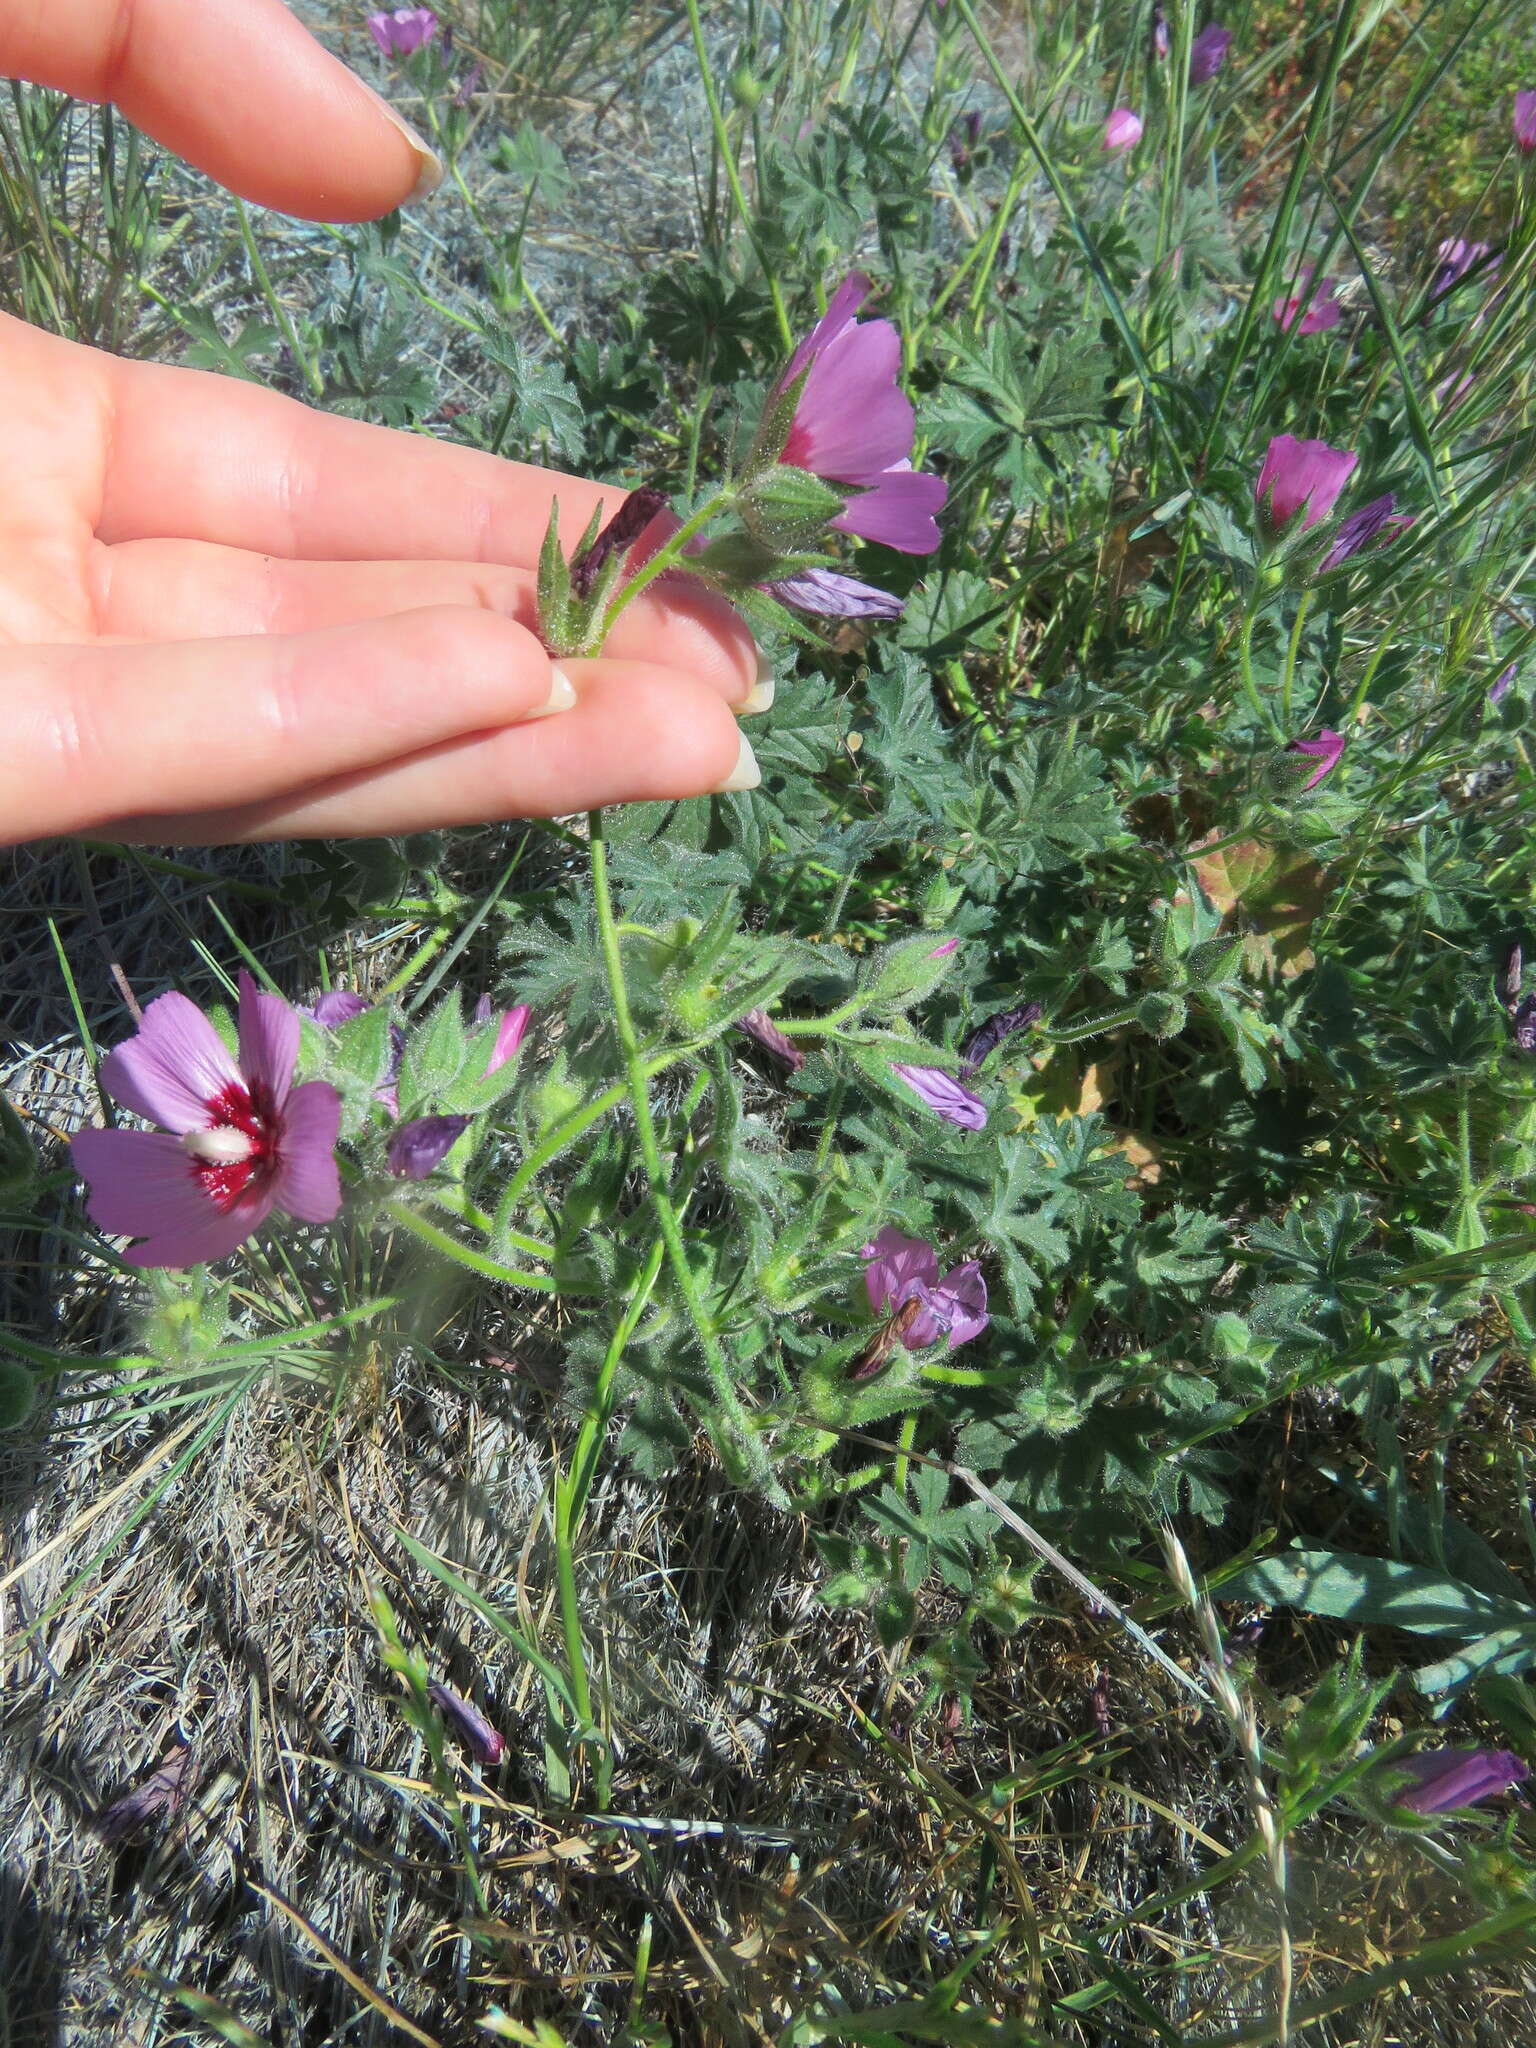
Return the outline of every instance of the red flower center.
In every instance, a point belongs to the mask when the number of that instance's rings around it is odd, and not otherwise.
[[[280,1123],[268,1087],[262,1081],[248,1084],[230,1082],[219,1095],[207,1101],[210,1122],[205,1129],[188,1133],[183,1141],[190,1154],[190,1167],[200,1186],[221,1212],[228,1212],[243,1198],[254,1179],[258,1192],[277,1170]]]

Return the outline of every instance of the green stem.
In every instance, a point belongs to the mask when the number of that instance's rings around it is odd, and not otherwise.
[[[324,397],[324,380],[306,354],[288,310],[277,297],[250,225],[249,217],[244,203],[237,197],[234,202],[240,233],[257,282],[281,330],[295,362],[315,399]]]
[[[709,499],[617,592],[604,617],[594,643],[599,648],[606,642],[616,620],[629,603],[652,582],[680,559],[687,544],[714,518],[731,505],[733,495],[727,490],[722,490]]]
[[[1291,724],[1293,682],[1303,629],[1311,605],[1313,593],[1309,587],[1303,591],[1299,599],[1288,646],[1282,680],[1281,701],[1281,720],[1284,731],[1289,732]]]
[[[735,1434],[739,1448],[752,1461],[758,1478],[768,1482],[771,1475],[760,1445],[756,1445],[727,1360],[705,1306],[687,1256],[679,1221],[668,1190],[649,1098],[646,1067],[630,1009],[608,873],[603,813],[596,809],[589,814],[593,896],[604,964],[645,1173],[668,1262],[703,1354],[717,1406]]]
[[[1272,736],[1278,739],[1283,737],[1270,708],[1264,702],[1258,690],[1253,670],[1252,655],[1252,634],[1256,616],[1255,609],[1251,604],[1245,611],[1239,638],[1240,673],[1244,693],[1260,725]]]
[[[751,243],[768,288],[785,349],[792,350],[794,339],[782,293],[775,272],[757,235],[750,206],[741,182],[725,119],[715,87],[704,42],[698,0],[686,0],[691,35],[716,141],[723,167],[739,217]]]
[[[551,1276],[510,1268],[464,1245],[401,1203],[392,1200],[386,1205],[393,1220],[431,1248],[480,1276],[502,1284],[545,1293],[556,1293],[556,1282]]]
[[[517,1203],[540,1171],[603,1116],[619,1106],[629,1096],[628,1080],[613,1085],[601,1095],[560,1121],[525,1159],[504,1190],[494,1218],[494,1231],[499,1234],[509,1232],[508,1219]],[[650,1059],[644,1067],[647,1081],[690,1055],[686,1051],[675,1051]]]

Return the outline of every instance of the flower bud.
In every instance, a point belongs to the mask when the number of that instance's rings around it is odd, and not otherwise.
[[[1175,1035],[1183,1029],[1187,1021],[1187,1008],[1182,998],[1169,992],[1153,991],[1142,997],[1136,1008],[1136,1020],[1143,1028],[1159,1038],[1165,1038]]]
[[[812,544],[844,509],[848,494],[834,489],[809,472],[781,462],[761,471],[742,492],[738,508],[749,533],[765,545],[784,552]]]
[[[765,82],[758,78],[743,58],[733,67],[728,79],[728,88],[733,99],[745,110],[751,111],[759,105],[767,90]]]

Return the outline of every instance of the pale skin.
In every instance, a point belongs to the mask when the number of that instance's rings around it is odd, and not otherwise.
[[[602,658],[561,664],[568,691],[534,634],[533,568],[554,496],[569,547],[599,500],[616,510],[624,491],[326,414],[239,380],[109,357],[0,318],[0,706],[0,844],[65,834],[186,842],[385,833],[571,811],[618,801],[692,796],[754,777],[735,716],[762,701],[757,650],[741,621],[720,600],[682,585],[645,594],[625,611]],[[433,163],[371,91],[311,39],[279,0],[0,0],[0,72],[113,104],[150,134],[246,199],[304,217],[348,222],[382,215],[432,184]]]

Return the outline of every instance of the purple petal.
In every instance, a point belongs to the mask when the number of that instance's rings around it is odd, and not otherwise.
[[[163,1812],[174,1819],[190,1792],[189,1771],[193,1753],[190,1743],[178,1736],[177,1745],[144,1780],[118,1799],[99,1816],[95,1824],[98,1835],[105,1844],[112,1845],[136,1833],[148,1822]]]
[[[89,1184],[87,1215],[105,1233],[146,1240],[123,1254],[135,1266],[179,1268],[212,1262],[227,1255],[256,1228],[273,1206],[271,1193],[255,1194],[224,1211],[209,1197],[195,1174],[192,1162],[174,1136],[88,1128],[76,1134],[71,1147],[76,1168]]]
[[[173,992],[158,997],[146,1007],[137,1035],[109,1053],[101,1064],[100,1082],[123,1107],[177,1134],[206,1125],[209,1105],[231,1085],[241,1086],[240,1070],[207,1017],[186,996]]]
[[[1512,662],[1502,670],[1488,690],[1486,701],[1490,707],[1497,706],[1508,692],[1516,678],[1518,671],[1518,664]]]
[[[1340,522],[1334,541],[1322,559],[1320,567],[1325,572],[1341,564],[1379,536],[1391,537],[1404,526],[1412,523],[1410,516],[1394,514],[1395,497],[1386,492]]]
[[[947,483],[931,473],[913,471],[907,462],[888,469],[830,522],[836,530],[868,540],[877,541],[905,553],[930,553],[939,546],[940,534],[934,518],[947,500]]]
[[[500,1069],[519,1048],[526,1033],[531,1016],[531,1008],[526,1005],[516,1005],[503,1014],[489,1061],[481,1078],[485,1078]]]
[[[1222,68],[1234,32],[1222,25],[1212,22],[1192,42],[1188,81],[1191,86],[1197,86],[1211,81]]]
[[[431,1681],[426,1692],[462,1743],[481,1765],[495,1765],[501,1761],[506,1751],[505,1739],[483,1714],[461,1695],[440,1681]]]
[[[280,1112],[288,1094],[297,1061],[300,1041],[300,1020],[297,1011],[281,997],[261,991],[247,971],[242,968],[239,979],[239,1062],[246,1082],[265,1085],[274,1108]]]
[[[746,1013],[736,1021],[736,1027],[784,1062],[793,1071],[797,1071],[805,1065],[806,1054],[792,1040],[775,1025],[765,1011],[758,1009]]]
[[[969,1341],[987,1328],[989,1322],[987,1288],[978,1263],[971,1259],[952,1270],[931,1292],[931,1303],[948,1333],[950,1350]]]
[[[1516,92],[1513,122],[1513,132],[1515,141],[1522,153],[1529,154],[1536,150],[1536,90],[1521,90]]]
[[[911,1066],[893,1063],[892,1071],[917,1093],[921,1100],[941,1118],[966,1129],[979,1130],[985,1126],[989,1114],[982,1100],[945,1071],[934,1068]]]
[[[870,278],[854,271],[841,284],[829,302],[827,311],[795,350],[785,371],[775,387],[776,391],[786,388],[809,362],[848,327],[873,288]]]
[[[1317,760],[1319,765],[1302,785],[1303,790],[1311,789],[1336,767],[1347,744],[1346,736],[1334,729],[1324,727],[1315,739],[1295,739],[1289,743],[1286,751]]]
[[[793,424],[780,460],[829,479],[857,483],[874,477],[911,454],[915,424],[913,408],[896,381],[901,367],[901,341],[895,326],[886,320],[877,320],[851,326],[815,359],[797,405]]]
[[[385,1158],[389,1171],[398,1178],[422,1181],[438,1166],[470,1124],[471,1118],[461,1115],[442,1115],[421,1118],[400,1126],[391,1141]]]
[[[322,1028],[333,1029],[373,1008],[371,1001],[352,991],[336,990],[322,993],[304,1014]]]
[[[767,591],[783,604],[821,617],[867,617],[893,619],[900,616],[905,606],[902,600],[847,575],[821,568],[810,568],[766,586]]]
[[[1112,111],[1106,121],[1103,138],[1103,148],[1107,151],[1117,151],[1135,146],[1141,139],[1143,132],[1143,124],[1138,114],[1130,108],[1119,108]]]
[[[961,1077],[965,1078],[982,1064],[994,1049],[1020,1030],[1038,1022],[1043,1013],[1043,1005],[1036,1000],[995,1014],[970,1034],[961,1047]]]
[[[327,1082],[309,1081],[293,1089],[283,1110],[278,1169],[271,1192],[276,1205],[299,1220],[315,1223],[330,1222],[341,1206],[341,1187],[335,1153],[341,1110],[340,1094]]]
[[[1406,1772],[1411,1780],[1409,1788],[1394,1795],[1394,1802],[1424,1815],[1452,1811],[1506,1791],[1529,1776],[1529,1768],[1519,1756],[1507,1751],[1446,1748],[1396,1760],[1392,1768]]]
[[[899,1307],[922,1287],[938,1280],[938,1256],[926,1242],[907,1237],[893,1226],[885,1226],[871,1243],[862,1248],[861,1255],[867,1262],[865,1278],[870,1304],[877,1313]]]
[[[1304,507],[1303,532],[1327,518],[1358,461],[1358,455],[1315,440],[1300,440],[1286,433],[1270,440],[1255,488],[1255,497],[1261,515],[1273,531],[1281,530]]]

